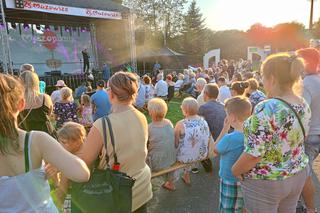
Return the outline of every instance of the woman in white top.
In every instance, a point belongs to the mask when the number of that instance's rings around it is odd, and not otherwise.
[[[75,156],[69,153],[54,139],[46,133],[37,131],[33,131],[28,133],[22,130],[18,126],[17,120],[18,114],[25,108],[24,89],[22,85],[19,81],[8,75],[0,74],[0,118],[2,125],[0,125],[0,211],[3,212],[58,212],[50,196],[50,187],[45,177],[45,173],[43,169],[43,161],[51,164],[57,168],[68,178],[77,182],[83,182],[88,180],[90,175],[89,170],[84,162]]]
[[[190,163],[206,159],[209,153],[209,145],[212,140],[211,134],[207,122],[201,117],[197,115],[199,107],[197,101],[193,98],[189,98],[184,99],[181,107],[185,118],[177,123],[175,129],[175,144],[177,148],[177,161],[184,163]],[[188,185],[190,185],[190,180],[189,169],[186,169],[182,178],[184,182]]]

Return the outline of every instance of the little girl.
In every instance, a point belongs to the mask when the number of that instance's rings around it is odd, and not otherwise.
[[[80,123],[86,127],[91,127],[93,122],[92,113],[92,109],[90,97],[89,95],[83,94],[81,97],[81,105],[80,109],[82,117],[81,121]]]
[[[83,143],[86,136],[86,131],[84,127],[80,124],[73,122],[66,122],[58,132],[58,139],[62,146],[68,151],[73,154],[77,154],[77,153],[80,149],[81,148]],[[71,197],[68,193],[68,179],[62,176],[60,179],[60,182],[57,189],[56,190],[56,195],[58,202],[59,205],[61,206],[62,203],[64,203],[63,208],[63,213],[67,213],[71,212]]]
[[[149,125],[148,131],[149,135],[148,142],[148,163],[152,171],[158,171],[169,167],[176,162],[176,151],[174,141],[174,131],[172,123],[169,120],[165,119],[167,112],[167,105],[163,99],[157,98],[153,98],[148,103],[148,110],[151,117],[152,121]],[[169,173],[166,177],[166,182],[161,186],[164,188],[171,191],[175,190],[175,187],[173,183],[173,173]]]

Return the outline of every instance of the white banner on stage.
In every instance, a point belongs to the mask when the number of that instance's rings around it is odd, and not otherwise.
[[[24,1],[24,8],[16,8],[15,5],[15,0],[5,0],[6,2],[6,7],[9,8],[14,9],[25,10],[41,12],[52,13],[54,14],[69,15],[87,17],[95,18],[108,19],[122,19],[121,13],[119,12],[108,11],[100,10],[86,8],[68,7],[70,6],[57,5],[42,3],[31,1]]]

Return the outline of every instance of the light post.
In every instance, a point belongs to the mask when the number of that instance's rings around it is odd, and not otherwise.
[[[311,2],[310,12],[309,25],[309,30],[312,30],[313,26],[313,16],[314,4],[314,0],[310,0]]]

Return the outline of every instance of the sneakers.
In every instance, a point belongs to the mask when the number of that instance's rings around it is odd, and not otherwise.
[[[191,171],[193,174],[198,174],[199,172],[198,168],[192,168]]]

